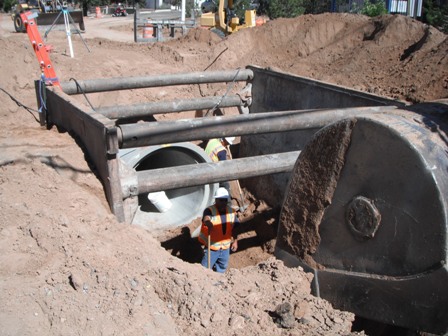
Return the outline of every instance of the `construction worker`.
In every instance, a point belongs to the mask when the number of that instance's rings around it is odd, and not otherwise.
[[[221,187],[216,191],[214,196],[215,200],[215,204],[205,209],[203,214],[201,230],[198,239],[201,244],[207,247],[204,251],[204,255],[201,264],[205,267],[212,269],[217,272],[224,273],[228,265],[230,250],[234,252],[238,249],[237,235],[234,229],[239,222],[235,212],[229,204],[229,194],[227,190]]]
[[[227,137],[219,139],[210,139],[207,144],[205,151],[212,161],[215,162],[227,160],[228,151],[227,153],[227,147],[233,144],[235,137]],[[229,182],[221,182],[219,186],[226,188],[230,195],[230,186]]]
[[[232,145],[235,138],[236,137],[225,137],[227,138],[215,139],[211,139],[209,140],[205,149],[205,152],[209,155],[210,159],[214,162],[222,161],[227,159],[227,146]]]

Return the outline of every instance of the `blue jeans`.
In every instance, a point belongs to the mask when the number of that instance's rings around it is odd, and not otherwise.
[[[226,271],[228,264],[230,252],[230,248],[225,250],[221,250],[213,251],[215,250],[210,250],[210,261],[211,267],[209,267],[217,272],[222,273]],[[206,247],[204,250],[204,254],[203,258],[201,262],[201,265],[207,268],[208,266],[208,251]]]

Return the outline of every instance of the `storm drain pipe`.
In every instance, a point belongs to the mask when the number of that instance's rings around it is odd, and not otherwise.
[[[213,195],[219,184],[213,183],[174,189],[141,193],[131,198],[130,207],[133,207],[130,211],[135,213],[131,223],[140,226],[150,231],[172,228],[187,224],[196,218],[201,217],[204,209],[213,203]],[[127,169],[134,170],[138,173],[145,172],[150,175],[150,171],[170,167],[207,163],[212,162],[203,149],[191,143],[176,143],[171,145],[153,146],[119,150],[119,155],[121,162]],[[171,180],[182,179],[182,176],[170,176]]]

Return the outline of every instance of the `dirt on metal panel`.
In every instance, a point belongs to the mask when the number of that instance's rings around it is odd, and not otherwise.
[[[308,261],[311,265],[315,264],[309,255],[315,252],[320,242],[319,226],[326,208],[331,204],[333,194],[336,188],[339,176],[344,164],[344,158],[350,143],[352,130],[355,124],[354,119],[342,121],[320,131],[316,137],[309,143],[301,154],[292,174],[280,218],[280,224],[277,240],[277,246],[290,253]]]

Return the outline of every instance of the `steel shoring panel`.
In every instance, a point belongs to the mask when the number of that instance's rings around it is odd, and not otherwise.
[[[67,131],[75,134],[76,138],[82,142],[102,181],[110,208],[120,222],[126,221],[123,208],[123,198],[121,194],[121,185],[119,176],[118,161],[116,157],[118,150],[118,144],[115,123],[102,115],[93,111],[89,108],[88,112],[84,111],[88,108],[71,97],[65,94],[57,87],[46,88],[47,123],[51,125],[55,124]]]
[[[239,70],[221,71],[199,72],[176,74],[171,74],[155,76],[129,77],[122,77],[102,79],[80,80],[76,82],[73,81],[60,83],[64,92],[69,95],[85,93],[90,93],[133,89],[168,86],[197,84],[214,83],[240,81],[250,81],[253,77],[253,71],[248,69],[237,69]]]
[[[395,109],[395,106],[386,106],[382,107],[361,107],[355,108],[301,111],[269,112],[244,115],[188,119],[172,121],[152,122],[143,122],[138,124],[120,125],[118,129],[120,148],[129,148],[150,145],[207,139],[218,137],[248,135],[305,129],[320,128],[330,123],[346,118],[359,116],[364,114],[389,112]]]

